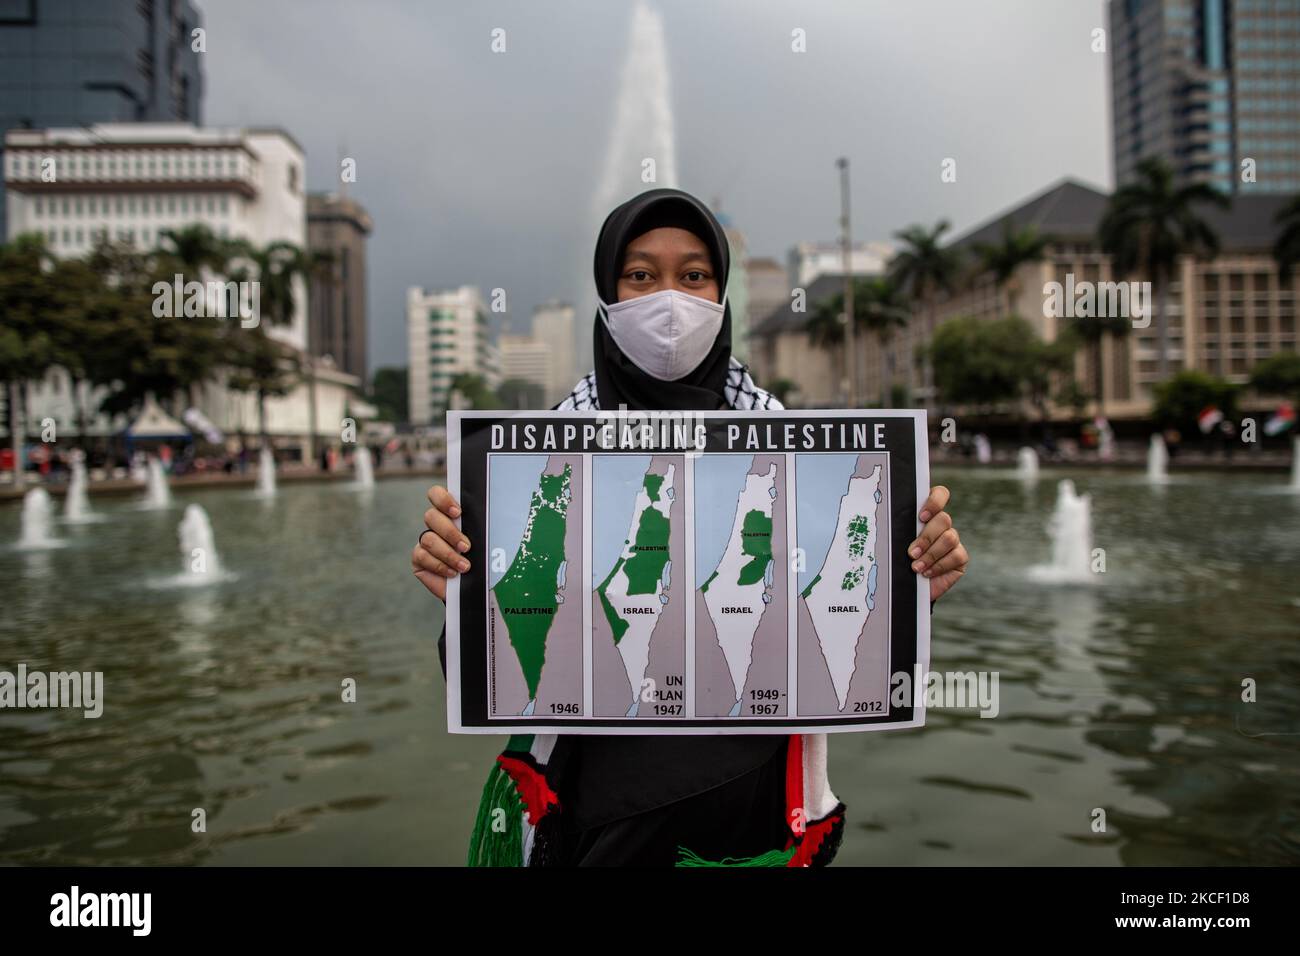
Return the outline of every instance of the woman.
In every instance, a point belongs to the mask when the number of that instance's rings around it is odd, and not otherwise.
[[[512,736],[488,779],[471,848],[471,864],[521,862],[531,865],[825,865],[833,856],[842,833],[844,808],[831,791],[825,775],[826,735],[689,736],[549,735]],[[731,354],[731,316],[724,297],[729,269],[728,245],[720,223],[698,199],[675,189],[654,189],[625,202],[608,216],[598,236],[593,270],[600,303],[594,326],[594,370],[581,380],[557,409],[760,410],[783,408]],[[445,599],[447,578],[467,569],[471,544],[453,522],[461,511],[444,486],[433,486],[423,532],[412,554],[413,573],[437,598]],[[919,514],[925,528],[909,548],[915,571],[929,577],[932,603],[964,573],[968,558],[946,513],[947,489],[935,487]],[[438,641],[445,673],[445,633]]]

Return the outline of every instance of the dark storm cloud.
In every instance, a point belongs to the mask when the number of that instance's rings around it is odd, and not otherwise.
[[[370,253],[371,362],[375,366],[405,364],[405,290],[412,285],[437,288],[466,284],[507,289],[512,320],[525,323],[534,305],[553,296],[584,303],[595,227],[592,196],[603,172],[632,5],[607,1],[433,3],[406,0],[207,0],[201,4],[208,33],[206,122],[210,125],[274,124],[287,128],[307,150],[310,189],[337,189],[339,156],[357,159],[358,182],[348,188],[375,217]],[[1091,29],[1105,25],[1102,0],[786,3],[749,0],[662,0],[677,141],[679,185],[721,205],[758,253],[782,257],[795,241],[835,238],[839,211],[834,157],[848,155],[853,165],[854,230],[857,238],[885,238],[903,225],[945,217],[964,229],[1068,174],[1103,186],[1110,181],[1106,57],[1090,51]],[[488,47],[493,27],[507,30],[508,53],[494,55]],[[957,159],[957,183],[940,183],[940,162]],[[807,32],[807,53],[791,53],[791,29]]]

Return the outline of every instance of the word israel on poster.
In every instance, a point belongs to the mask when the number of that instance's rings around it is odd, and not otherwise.
[[[905,550],[919,532],[917,516],[930,484],[924,411],[816,411],[750,413],[450,412],[448,416],[449,489],[462,506],[461,523],[477,554],[469,571],[449,581],[447,601],[448,726],[458,733],[753,734],[901,729],[924,724],[924,701],[900,691],[896,675],[924,674],[929,665],[929,582],[913,573]]]

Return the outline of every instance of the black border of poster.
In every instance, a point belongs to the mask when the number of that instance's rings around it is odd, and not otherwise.
[[[521,733],[524,724],[533,732],[620,732],[735,733],[743,728],[753,733],[768,734],[802,730],[850,730],[912,723],[915,714],[912,699],[881,716],[750,718],[626,718],[539,716],[523,718],[488,718],[487,588],[489,564],[487,514],[487,456],[499,455],[672,453],[681,449],[634,447],[491,448],[492,425],[516,426],[520,434],[528,426],[581,426],[618,419],[613,414],[516,412],[448,415],[449,475],[462,508],[461,527],[472,543],[471,569],[451,582],[457,592],[458,615],[448,615],[449,659],[448,678],[458,680],[460,733]],[[918,660],[924,656],[918,628],[918,580],[905,550],[918,533],[916,471],[917,467],[916,422],[910,415],[882,414],[869,410],[831,414],[790,410],[785,413],[697,414],[707,433],[703,452],[838,454],[884,450],[890,451],[891,567],[906,573],[892,573],[891,698],[893,693],[892,676],[904,670],[914,682]],[[876,426],[883,426],[884,448],[727,448],[727,427],[769,429],[794,423],[797,437],[807,423],[815,428],[866,423],[871,436]],[[453,697],[449,696],[449,728],[456,731],[452,724]],[[583,589],[591,570],[583,568]]]

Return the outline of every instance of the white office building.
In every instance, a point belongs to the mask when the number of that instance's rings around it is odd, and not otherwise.
[[[818,277],[824,275],[843,275],[845,271],[843,245],[838,242],[800,242],[790,249],[787,261],[788,280],[791,287],[807,288]],[[895,253],[895,247],[889,243],[877,241],[851,242],[849,258],[849,273],[860,276],[877,276],[885,273],[889,261]]]
[[[408,289],[407,301],[409,410],[411,423],[417,425],[436,424],[447,405],[449,387],[458,375],[478,375],[493,389],[500,383],[498,350],[491,341],[487,312],[478,289],[470,285],[447,291],[429,291],[416,287]]]
[[[82,256],[90,252],[100,234],[150,250],[160,244],[160,232],[204,223],[219,237],[244,239],[259,247],[279,240],[306,248],[304,157],[300,146],[282,129],[207,129],[184,123],[109,123],[82,128],[12,129],[5,134],[4,162],[7,240],[24,233],[40,233],[56,257]],[[298,349],[306,347],[306,285],[296,280],[293,324],[271,331],[274,336]]]
[[[199,127],[186,123],[109,123],[77,128],[11,129],[5,133],[4,166],[7,240],[28,232],[42,235],[50,252],[59,258],[88,255],[100,235],[150,251],[162,243],[161,232],[204,224],[218,237],[245,240],[257,248],[282,240],[304,250],[307,245],[303,149],[283,130],[271,128],[224,129]],[[67,372],[57,368],[27,390],[25,416],[29,431],[49,416],[67,433],[75,434],[78,406],[96,410],[105,390],[100,388],[74,395]],[[257,431],[254,397],[229,391],[215,381],[198,390],[200,411],[226,434]],[[268,430],[280,445],[297,447],[311,417],[306,387],[300,384],[289,396],[267,399]],[[317,435],[338,434],[338,419],[360,381],[330,367],[317,368]],[[296,277],[292,323],[266,329],[270,335],[301,352],[307,343],[307,287]],[[94,414],[87,429],[91,435],[119,433],[125,422]],[[184,281],[206,281],[216,276],[184,276]]]

